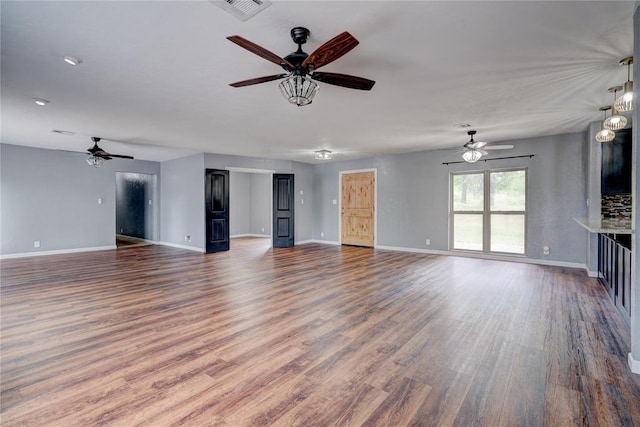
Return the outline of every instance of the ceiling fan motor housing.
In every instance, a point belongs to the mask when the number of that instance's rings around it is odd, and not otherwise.
[[[290,33],[292,39],[296,44],[301,45],[306,43],[310,34],[310,32],[307,28],[303,27],[295,27],[293,28],[292,28]]]

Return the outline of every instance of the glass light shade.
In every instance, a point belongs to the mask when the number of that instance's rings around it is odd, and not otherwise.
[[[328,150],[320,150],[315,152],[315,159],[320,160],[328,160],[332,159],[332,152]]]
[[[622,129],[626,126],[627,122],[626,117],[619,115],[615,110],[613,115],[611,116],[604,121],[602,125],[604,129],[612,130],[613,131]]]
[[[609,129],[603,129],[597,133],[595,137],[596,141],[599,142],[609,142],[613,141],[615,137],[615,133]]]
[[[623,112],[632,111],[633,109],[633,82],[629,80],[624,85],[624,94],[619,97],[615,100],[614,106],[615,110]]]
[[[89,156],[86,160],[88,164],[96,168],[98,168],[103,164],[105,160],[103,158],[94,156],[92,155],[93,156]]]
[[[482,156],[481,152],[475,149],[469,149],[462,154],[462,157],[464,161],[470,163],[474,163],[478,161]]]
[[[279,85],[280,90],[284,97],[291,103],[300,106],[309,105],[320,88],[315,82],[308,78],[298,75],[292,75],[282,81]]]

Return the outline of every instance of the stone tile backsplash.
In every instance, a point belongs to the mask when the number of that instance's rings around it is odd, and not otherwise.
[[[601,200],[601,214],[602,218],[631,219],[632,213],[632,195],[628,192],[623,194],[603,194]]]

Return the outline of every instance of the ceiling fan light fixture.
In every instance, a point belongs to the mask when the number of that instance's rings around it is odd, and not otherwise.
[[[627,122],[626,117],[619,115],[619,114],[615,107],[613,107],[611,116],[605,119],[602,125],[603,129],[608,129],[613,131],[622,129],[626,126]],[[617,98],[617,92],[623,88],[622,86],[615,86],[608,89],[609,92],[614,94],[614,103]]]
[[[633,83],[630,78],[630,65],[633,64],[633,56],[629,57],[624,58],[620,61],[620,65],[627,65],[628,73],[628,79],[624,86],[624,93],[619,97],[615,100],[614,107],[616,111],[622,112],[633,111]]]
[[[614,114],[608,118],[603,122],[603,128],[613,131],[623,129],[627,123],[627,119],[623,116],[619,115],[614,109]]]
[[[98,168],[103,165],[105,161],[102,157],[98,157],[93,155],[90,155],[86,160],[88,164],[96,168]]]
[[[332,159],[332,157],[333,153],[329,150],[320,150],[315,152],[315,159],[318,160],[328,160]]]
[[[601,130],[595,135],[595,140],[598,142],[609,142],[613,141],[615,137],[615,133],[611,129],[607,129],[604,124],[607,121],[606,112],[612,108],[611,106],[603,106],[598,109],[604,112],[605,118],[601,126]]]
[[[596,141],[599,142],[610,142],[614,140],[615,136],[615,132],[614,132],[609,129],[603,129],[597,133],[595,137]]]
[[[462,154],[462,158],[465,162],[470,163],[474,163],[478,161],[482,157],[482,153],[478,150],[474,149],[469,149]]]
[[[320,87],[311,79],[300,75],[291,75],[283,80],[279,85],[280,90],[283,96],[292,104],[299,106],[303,106],[311,104]]]

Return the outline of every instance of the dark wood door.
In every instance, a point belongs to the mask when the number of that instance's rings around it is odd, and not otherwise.
[[[206,252],[209,253],[229,250],[229,171],[225,170],[210,169],[206,169],[205,174],[205,210],[206,232]]]
[[[294,246],[294,174],[273,174],[273,247],[290,247]]]

